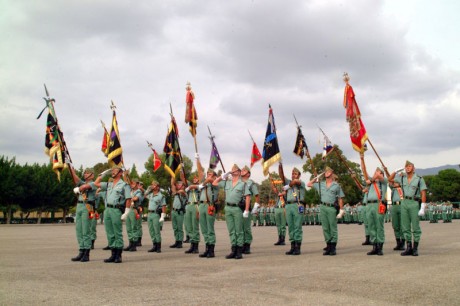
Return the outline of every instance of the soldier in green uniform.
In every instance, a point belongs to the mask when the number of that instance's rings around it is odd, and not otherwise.
[[[391,211],[392,215],[392,226],[396,240],[396,246],[392,249],[396,251],[405,249],[405,240],[402,232],[401,225],[401,201],[402,191],[398,183],[394,182],[390,184],[391,193],[392,209]]]
[[[199,221],[200,227],[205,243],[205,251],[198,257],[205,258],[212,258],[216,256],[214,251],[216,242],[216,238],[214,225],[217,212],[215,204],[218,198],[218,188],[211,183],[217,178],[216,172],[212,169],[208,169],[205,180],[198,185],[191,185],[190,187],[196,188],[200,191],[199,202]]]
[[[190,238],[190,248],[184,253],[189,254],[195,254],[199,253],[200,230],[199,227],[199,211],[200,191],[198,187],[202,177],[194,176],[191,183],[190,181],[188,186],[185,190],[187,193],[188,203],[186,207],[186,211],[184,220],[186,228]],[[201,171],[198,172],[201,173]]]
[[[161,243],[162,239],[161,235],[160,224],[164,219],[166,214],[166,201],[164,195],[160,191],[160,187],[158,181],[152,181],[151,185],[145,192],[145,197],[149,200],[148,207],[148,219],[147,217],[148,227],[153,246],[148,252],[152,252],[161,253]]]
[[[416,174],[414,164],[406,160],[405,169],[405,173],[397,177],[394,171],[389,178],[390,182],[394,180],[401,186],[404,198],[401,205],[401,222],[403,234],[406,241],[406,250],[400,254],[405,257],[409,255],[418,256],[418,247],[421,236],[421,231],[419,221],[419,217],[425,213],[426,199],[426,190],[427,188],[424,179]],[[421,207],[419,207],[419,200],[421,200]]]
[[[315,225],[322,225],[321,222],[321,207],[317,204],[315,204]]]
[[[254,205],[258,206],[260,201],[258,187],[256,183],[250,178],[251,174],[250,168],[245,165],[241,171],[241,179],[247,186],[250,192],[251,199],[255,199]],[[243,218],[243,236],[244,234],[243,243],[243,247],[242,254],[251,254],[251,244],[253,240],[252,232],[251,227],[251,218],[252,220],[251,212],[252,208],[250,207],[248,212],[249,216],[248,218]],[[269,213],[269,222],[271,223],[270,219],[271,215]]]
[[[107,204],[104,212],[105,218],[105,225],[107,237],[112,253],[112,256],[103,261],[108,263],[112,262],[117,263],[122,263],[123,240],[122,227],[122,222],[121,218],[123,209],[128,214],[131,201],[131,189],[129,185],[122,180],[123,170],[118,166],[112,166],[111,173],[112,182],[101,182],[102,178],[109,172],[105,171],[99,175],[95,182],[96,187],[101,188],[101,191],[107,191],[106,200]]]
[[[305,183],[300,180],[301,172],[297,168],[293,168],[291,175],[291,180],[285,179],[286,184],[283,188],[286,201],[285,208],[291,246],[290,250],[285,253],[287,255],[301,255],[301,246],[303,237],[302,220],[305,201]],[[282,176],[281,170],[279,171],[280,178]]]
[[[320,208],[321,220],[324,238],[327,245],[323,255],[329,255],[333,256],[336,255],[336,247],[338,240],[337,219],[342,218],[344,213],[343,208],[343,200],[344,194],[339,184],[335,180],[335,175],[330,167],[326,167],[324,172],[325,182],[321,182],[318,177],[312,179],[307,185],[309,187],[314,187],[319,192],[321,204]],[[337,207],[339,210],[339,214],[337,214]]]
[[[351,223],[351,209],[349,203],[348,203],[344,205],[345,214],[344,218],[345,220],[345,224],[347,224],[347,225]]]
[[[367,199],[367,215],[369,228],[370,240],[373,245],[372,251],[366,253],[369,255],[376,255],[383,256],[383,245],[385,241],[384,221],[386,210],[386,201],[385,196],[387,192],[388,180],[384,175],[383,169],[378,168],[376,169],[372,178],[368,175],[364,159],[364,153],[360,153],[361,166],[368,192]],[[384,206],[382,211],[382,205]]]
[[[443,202],[441,206],[441,213],[443,221],[443,223],[447,223],[447,207],[446,202]]]
[[[140,195],[138,195],[139,199],[136,209],[137,211],[136,219],[135,228],[136,238],[137,236],[136,246],[142,246],[142,240],[143,232],[142,228],[143,214],[143,204],[145,191],[143,187],[143,184],[140,180],[138,184],[138,188],[140,191]],[[137,217],[138,215],[140,217],[138,219]]]
[[[126,220],[126,230],[129,242],[129,245],[122,250],[132,252],[137,251],[137,247],[138,235],[136,226],[137,222],[138,211],[139,203],[142,197],[142,193],[139,188],[139,184],[138,180],[132,180],[130,185],[131,189],[131,202],[129,212],[124,219],[122,215],[122,220]]]
[[[266,204],[262,204],[259,209],[258,215],[259,217],[258,223],[259,221],[259,226],[263,226],[264,225],[264,221],[265,217],[264,218],[265,212],[265,208]]]
[[[363,193],[363,201],[362,199],[363,207],[363,220],[365,235],[365,241],[361,244],[364,245],[371,245],[370,238],[370,237],[367,214],[368,207],[367,204],[368,188],[366,187],[364,187],[362,191]]]
[[[90,215],[95,211],[95,195],[97,187],[95,185],[93,181],[94,175],[94,170],[87,168],[83,174],[83,180],[79,179],[72,167],[71,173],[75,182],[78,182],[76,187],[74,189],[74,193],[78,195],[78,200],[76,212],[76,217],[75,221],[76,225],[76,235],[79,246],[79,254],[70,260],[75,261],[85,262],[89,261],[89,255],[92,244],[91,235],[91,228],[92,219],[90,219]]]
[[[247,184],[241,180],[241,169],[235,164],[230,172],[225,173],[214,181],[213,185],[224,189],[225,193],[225,218],[230,238],[231,246],[231,253],[226,256],[227,259],[235,258],[236,259],[241,259],[242,255],[244,239],[243,226],[243,218],[248,218],[251,198],[250,197],[251,194]]]
[[[183,229],[184,227],[184,221],[185,209],[187,201],[187,195],[185,191],[185,187],[182,181],[176,181],[174,177],[171,177],[171,187],[173,198],[173,202],[171,214],[171,218],[172,226],[174,234],[175,242],[173,245],[170,245],[170,248],[182,248],[182,246],[184,235]]]

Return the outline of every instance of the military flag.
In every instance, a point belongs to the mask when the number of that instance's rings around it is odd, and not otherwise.
[[[345,73],[343,78],[346,84],[344,91],[344,98],[343,105],[346,110],[346,119],[349,124],[350,136],[351,141],[353,149],[359,152],[364,152],[366,148],[365,149],[365,144],[368,139],[368,136],[364,125],[361,119],[361,114],[358,105],[356,101],[354,92],[352,87],[349,83],[349,77],[347,73]]]
[[[123,152],[120,140],[120,136],[118,126],[116,115],[115,107],[112,101],[112,110],[113,108],[112,124],[108,140],[108,146],[107,151],[108,163],[110,167],[115,166],[123,166],[123,159],[122,152]]]
[[[209,166],[211,169],[215,169],[217,166],[217,164],[221,161],[219,153],[215,143],[212,138],[211,142],[212,146],[210,159]]]
[[[266,177],[269,173],[269,167],[281,159],[281,154],[279,149],[277,136],[276,131],[275,121],[271,105],[269,105],[269,112],[268,121],[263,151],[262,155],[263,161],[263,173]]]
[[[253,145],[251,155],[251,169],[255,163],[262,159],[262,155],[259,150],[255,142],[253,142]]]
[[[71,163],[70,155],[67,149],[63,134],[59,125],[57,117],[55,112],[54,105],[55,100],[50,97],[47,89],[45,84],[45,91],[47,97],[44,97],[46,104],[45,108],[41,111],[37,118],[38,119],[40,118],[44,110],[48,107],[48,113],[46,125],[45,146],[45,152],[50,158],[52,165],[52,169],[56,174],[59,181],[62,170],[67,167],[67,163]]]
[[[101,150],[107,158],[108,154],[108,147],[110,136],[106,128],[105,124],[101,121],[102,127],[103,125],[104,132],[102,140],[101,149]]]
[[[174,178],[181,168],[181,154],[178,137],[178,132],[177,125],[173,116],[172,115],[165,142],[164,148],[163,150],[166,155],[164,169]]]
[[[324,159],[333,151],[334,147],[333,147],[331,142],[328,137],[324,134],[324,143],[322,156],[322,160],[326,160]]]
[[[308,150],[307,144],[306,143],[305,138],[302,132],[300,127],[298,127],[297,136],[293,153],[298,156],[302,159]]]
[[[194,104],[194,100],[195,96],[193,91],[191,90],[191,86],[190,82],[187,82],[186,87],[186,105],[185,122],[189,124],[189,130],[191,134],[195,137],[196,135],[197,119],[198,119],[196,111]]]
[[[156,172],[160,167],[162,163],[161,160],[158,155],[156,151],[157,150],[153,150],[153,172]]]

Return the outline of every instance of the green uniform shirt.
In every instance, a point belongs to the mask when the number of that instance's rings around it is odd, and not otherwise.
[[[338,198],[342,198],[345,196],[340,186],[337,182],[333,181],[331,184],[327,189],[326,182],[318,182],[313,184],[313,187],[319,192],[320,192],[321,197],[321,201],[322,203],[333,204]]]
[[[305,193],[306,191],[305,184],[302,180],[300,187],[299,185],[295,185],[287,190],[286,201],[290,203],[293,202],[295,203],[300,202],[304,202]],[[291,180],[287,179],[286,180],[286,184],[290,184]]]
[[[155,211],[158,207],[162,206],[166,206],[166,201],[164,195],[160,192],[159,191],[156,195],[152,192],[148,194],[147,193],[146,197],[149,201],[148,208],[149,211]]]
[[[106,203],[110,205],[124,205],[127,199],[131,199],[131,190],[130,186],[120,179],[115,185],[111,182],[102,182],[100,185],[101,191],[107,190],[106,197]]]
[[[406,175],[400,176],[395,177],[395,181],[399,183],[403,190],[404,197],[408,197],[418,199],[419,199],[421,195],[420,191],[428,189],[423,178],[414,173],[412,177],[410,184],[407,179]],[[420,181],[420,186],[419,184]]]
[[[368,192],[367,199],[368,202],[383,201],[385,201],[385,196],[387,192],[388,183],[388,179],[384,178],[383,182],[378,182],[372,183],[369,185],[367,185]],[[377,193],[376,188],[378,189],[379,195]]]
[[[200,201],[203,202],[208,202],[215,203],[218,197],[218,188],[217,186],[213,186],[212,183],[208,183],[201,189],[200,194]]]
[[[177,192],[174,196],[173,201],[173,209],[177,209],[177,210],[181,209],[186,205],[187,201],[187,197],[185,195],[177,194]]]
[[[81,179],[77,185],[79,187],[85,184],[89,184],[91,188],[92,189],[87,190],[83,193],[80,193],[78,198],[78,202],[85,202],[84,198],[84,194],[86,194],[86,201],[89,201],[94,202],[96,199],[96,192],[97,188],[94,183],[95,182],[91,181],[87,183],[82,180]]]
[[[139,189],[135,189],[137,190],[132,191],[132,198],[137,197],[138,197],[138,200],[134,202],[134,208],[138,208],[142,202],[143,198],[143,195],[141,190]]]
[[[244,196],[249,195],[251,194],[247,184],[240,179],[239,179],[236,185],[234,187],[232,181],[220,181],[218,186],[220,187],[218,188],[224,188],[225,192],[225,199],[226,203],[235,204],[237,204],[241,202]]]

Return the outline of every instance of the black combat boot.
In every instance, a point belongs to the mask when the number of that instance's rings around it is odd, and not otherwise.
[[[111,250],[110,246],[108,245],[101,250]]]
[[[331,246],[329,254],[331,256],[335,256],[336,254],[336,247],[337,243],[335,242],[331,242]]]
[[[383,254],[383,243],[378,243],[377,246],[377,254],[378,256],[382,256]]]
[[[293,254],[291,255],[300,255],[301,253],[301,242],[296,242]]]
[[[370,238],[370,236],[368,235],[366,235],[366,240],[361,244],[364,245],[371,245]]]
[[[112,254],[110,255],[112,256],[104,260],[105,263],[109,263],[114,262],[115,257],[116,249],[111,249]]]
[[[113,262],[116,263],[122,263],[122,253],[123,249],[119,248],[121,249],[116,249],[116,255]]]
[[[412,243],[411,241],[407,241],[406,244],[406,250],[400,254],[402,255],[400,256],[405,256],[412,255],[413,251],[412,250]]]
[[[233,258],[238,259],[242,259],[243,257],[242,258],[242,253],[243,247],[241,246],[237,246],[236,249],[235,257]]]
[[[199,257],[204,258],[208,256],[209,252],[209,248],[210,248],[209,244],[206,244],[205,250],[204,253],[200,254]]]
[[[243,246],[242,253],[245,254],[251,254],[250,247],[251,245],[247,243],[248,244],[244,244]]]
[[[278,237],[278,241],[275,243],[273,244],[276,245],[285,245],[284,240],[284,236],[279,235],[281,236]]]
[[[133,252],[137,251],[137,242],[133,240],[132,242],[132,246],[131,247],[128,251]]]
[[[142,246],[142,241],[141,243],[142,237],[139,237],[136,243],[136,246]]]
[[[71,257],[71,261],[80,261],[83,256],[84,252],[84,250],[83,249],[79,249],[79,253],[76,257],[72,258]]]
[[[178,244],[178,240],[177,242],[176,240],[174,244],[169,246],[171,248],[177,248]]]
[[[210,244],[209,246],[208,255],[207,253],[207,258],[214,258],[215,256],[214,249],[215,245]]]
[[[414,240],[414,243],[412,251],[412,256],[416,256],[420,255],[418,253],[418,248],[419,242],[415,242]]]
[[[284,253],[287,255],[292,255],[294,253],[295,243],[293,240],[291,243],[291,249],[288,251]]]
[[[158,242],[156,248],[155,252],[157,253],[161,253],[161,242]]]
[[[176,248],[182,248],[183,247],[182,243],[184,242],[181,241],[177,241],[177,245]]]
[[[367,255],[377,255],[378,251],[378,247],[376,242],[375,244],[374,242],[372,251],[368,252],[367,251]]]
[[[401,244],[401,239],[397,238],[396,239],[396,246],[392,249],[395,251],[400,250]]]
[[[157,248],[157,243],[155,242],[153,242],[153,247],[149,250],[147,251],[150,252],[156,252]]]
[[[83,250],[84,253],[83,256],[80,261],[83,262],[87,262],[89,261],[89,257],[90,249]]]
[[[231,253],[229,254],[224,258],[229,259],[235,258],[236,252],[236,248],[238,248],[234,245],[232,245],[231,249]]]
[[[403,250],[405,250],[405,240],[401,238],[400,242],[401,240],[401,242],[399,250],[405,251]]]
[[[190,248],[186,251],[183,253],[190,254],[194,253],[195,247],[195,243],[193,242],[190,243]]]
[[[94,249],[94,246],[95,240],[92,240],[91,247],[91,249]]]
[[[285,245],[285,236],[281,236],[281,241],[280,245]]]
[[[323,255],[324,256],[330,255],[331,247],[332,249],[332,244],[329,242],[327,242],[327,246],[322,250],[324,250]]]
[[[129,251],[131,248],[133,243],[131,242],[133,241],[129,241],[129,245],[122,250],[127,251]]]
[[[186,240],[183,241],[183,243],[190,243],[190,238],[187,234],[186,236]]]

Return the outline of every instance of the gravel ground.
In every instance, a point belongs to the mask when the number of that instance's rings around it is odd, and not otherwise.
[[[151,247],[145,222],[143,245],[137,252],[123,252],[123,264],[103,263],[110,253],[101,249],[107,244],[103,225],[97,227],[99,237],[87,263],[71,262],[70,258],[78,254],[74,224],[48,225],[0,225],[0,305],[86,305],[90,304],[113,305],[342,305],[460,305],[459,293],[460,275],[457,262],[460,258],[460,221],[446,224],[430,224],[422,221],[422,238],[419,249],[420,257],[401,257],[398,252],[392,250],[395,244],[391,224],[385,224],[387,241],[384,247],[384,256],[366,256],[371,247],[361,245],[364,235],[363,225],[339,225],[338,256],[322,256],[323,240],[321,226],[303,226],[302,256],[287,256],[283,254],[290,247],[273,245],[277,238],[276,227],[253,227],[254,240],[251,255],[245,255],[243,260],[228,260],[223,257],[229,253],[229,241],[225,222],[216,222],[217,243],[215,259],[200,258],[196,255],[183,254],[189,244],[182,249],[170,249],[169,245],[174,242],[170,221],[165,224],[162,234],[163,240],[161,254],[146,252]],[[200,251],[204,251],[204,243],[200,243]]]

